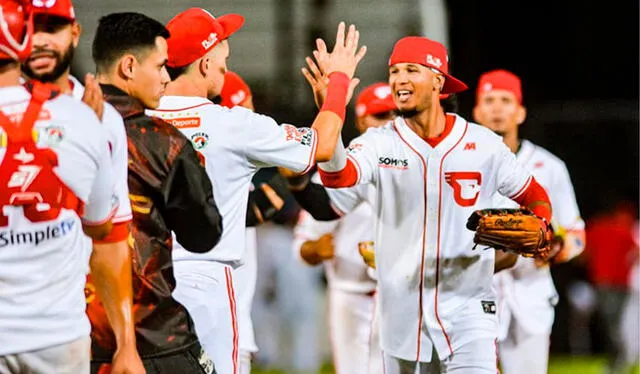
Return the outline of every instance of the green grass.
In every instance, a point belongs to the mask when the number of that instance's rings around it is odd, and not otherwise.
[[[595,357],[552,357],[550,361],[548,374],[602,374],[605,361],[603,358]],[[286,372],[278,370],[262,370],[255,368],[253,369],[251,374],[287,374]],[[318,374],[335,374],[331,366],[331,365],[325,365]],[[640,374],[640,366],[635,366],[628,371],[629,374]]]

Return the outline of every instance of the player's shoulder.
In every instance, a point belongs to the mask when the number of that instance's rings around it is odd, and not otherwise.
[[[467,134],[479,140],[492,144],[503,144],[503,138],[486,127],[471,121],[467,121],[468,125],[467,130]]]
[[[519,154],[523,154],[527,158],[534,160],[535,162],[544,163],[548,167],[562,168],[566,168],[565,162],[559,157],[547,149],[530,141],[525,139],[521,141],[521,148]]]
[[[51,121],[60,121],[89,126],[99,126],[100,122],[94,110],[82,102],[68,95],[60,94],[44,103],[43,107],[51,112]]]
[[[361,141],[388,142],[390,138],[396,138],[398,134],[394,126],[394,121],[392,120],[381,126],[377,127],[371,127],[366,130],[361,134],[356,137],[352,140],[352,143],[357,143]]]

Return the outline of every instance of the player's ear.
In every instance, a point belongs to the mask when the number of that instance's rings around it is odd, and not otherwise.
[[[525,121],[527,112],[525,107],[520,105],[516,114],[516,121],[518,125],[522,124]]]
[[[433,86],[440,92],[442,91],[445,82],[445,78],[443,75],[439,74],[434,74]]]
[[[71,27],[72,41],[74,48],[78,47],[79,42],[80,34],[81,36],[82,29],[81,25],[77,22],[73,22]]]
[[[476,105],[474,105],[472,113],[474,122],[478,123],[482,123],[481,112],[478,106]]]
[[[137,62],[136,57],[131,54],[126,54],[118,61],[118,69],[123,78],[129,80],[134,78],[135,74],[135,70]]]
[[[211,60],[209,56],[206,55],[202,58],[201,58],[198,64],[199,73],[204,77],[208,77],[208,73],[211,65]]]

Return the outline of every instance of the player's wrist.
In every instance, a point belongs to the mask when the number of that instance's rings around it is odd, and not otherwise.
[[[338,115],[344,123],[346,115],[346,108],[348,91],[351,80],[346,73],[336,71],[329,74],[329,83],[327,89],[327,94],[321,109],[320,111],[329,111]]]

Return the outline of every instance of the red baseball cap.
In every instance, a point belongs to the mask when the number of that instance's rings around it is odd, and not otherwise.
[[[425,37],[411,36],[400,39],[395,45],[389,61],[389,67],[398,63],[413,63],[422,65],[436,70],[446,77],[445,82],[441,92],[443,94],[457,93],[465,90],[469,87],[466,84],[450,75],[448,71],[448,56],[447,51],[444,45]]]
[[[356,100],[356,104],[355,109],[357,117],[363,117],[367,115],[372,115],[396,110],[397,108],[394,102],[390,86],[386,83],[376,83],[366,87],[366,88],[361,91]]]
[[[68,20],[73,22],[76,18],[74,8],[71,0],[32,0],[33,11],[34,15],[49,15],[64,18]]]
[[[482,93],[494,90],[504,90],[512,92],[515,96],[518,102],[522,105],[522,91],[520,78],[514,74],[506,70],[500,69],[496,69],[485,73],[480,76],[476,94],[477,100],[481,95]]]
[[[217,18],[207,11],[201,8],[191,8],[180,13],[170,20],[166,26],[170,34],[168,41],[168,66],[173,67],[180,67],[188,65],[204,55],[210,50],[241,28],[244,22],[244,17],[237,14],[230,14],[221,16]]]
[[[231,108],[240,104],[252,96],[251,90],[244,80],[237,74],[231,71],[226,71],[224,79],[224,84],[220,95],[222,99],[220,105]]]

